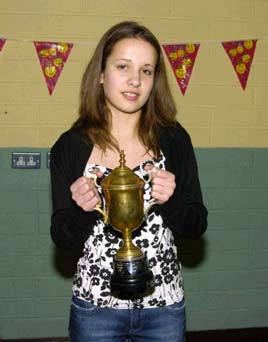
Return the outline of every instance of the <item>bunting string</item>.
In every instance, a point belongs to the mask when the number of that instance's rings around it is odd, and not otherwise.
[[[210,40],[206,39],[205,40],[201,39],[202,40],[195,39],[195,43],[198,44],[220,44],[223,42],[233,41],[254,40],[262,41],[262,40],[266,41],[267,40],[268,42],[268,35],[266,35],[258,37],[254,36],[249,36],[242,38],[242,37],[234,39],[222,40],[217,39],[213,40],[214,39]],[[27,42],[32,43],[37,40],[35,40],[28,38],[17,38],[5,36],[5,39],[4,37],[0,35],[0,38],[11,41],[23,42]],[[97,45],[98,41],[83,41],[72,39],[72,43],[76,45]],[[175,44],[174,40],[171,42],[167,41],[165,42],[161,42],[162,45]],[[185,41],[182,43],[187,44],[193,43],[193,40],[188,40],[190,41]],[[177,44],[178,44],[183,42],[177,42]],[[64,41],[62,38],[60,41]]]
[[[230,41],[210,40],[200,40],[195,43],[161,43],[163,50],[166,55],[182,95],[186,93],[197,57],[200,46],[206,44],[220,44],[223,48],[227,55],[237,76],[243,90],[245,91],[250,71],[252,65],[257,44],[261,40],[268,40],[268,36],[263,36],[258,38],[249,38]],[[4,47],[6,41],[25,42],[32,43],[35,48],[46,84],[50,95],[52,95],[59,78],[74,45],[79,45],[90,46],[97,45],[97,42],[93,41],[54,42],[42,41],[35,41],[25,38],[6,38],[0,38],[0,52],[3,53]]]

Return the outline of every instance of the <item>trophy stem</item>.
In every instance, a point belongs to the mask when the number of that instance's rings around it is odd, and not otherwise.
[[[118,251],[115,256],[117,260],[118,259],[123,260],[127,260],[141,257],[143,254],[141,250],[133,244],[132,239],[132,231],[127,228],[122,231],[123,239],[123,245]]]

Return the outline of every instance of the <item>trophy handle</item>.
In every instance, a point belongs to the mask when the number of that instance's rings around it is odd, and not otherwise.
[[[107,224],[108,222],[108,212],[103,209],[100,204],[98,204],[92,209],[98,211],[103,217],[104,224]],[[97,188],[101,188],[101,184],[100,186],[97,182],[97,178],[98,178],[96,174],[90,173],[90,175],[86,178],[92,179],[94,184],[96,187]]]
[[[104,224],[107,224],[108,222],[108,213],[103,209],[102,208],[100,204],[97,204],[94,208],[93,210],[95,210],[99,212],[101,215],[102,213],[103,219]]]
[[[98,178],[96,174],[92,173],[89,173],[89,177],[88,175],[87,178],[92,179],[94,184],[96,187],[97,188],[101,188],[101,187],[97,182],[97,178]]]

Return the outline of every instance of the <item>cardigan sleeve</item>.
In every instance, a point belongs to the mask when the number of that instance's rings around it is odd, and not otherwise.
[[[175,238],[186,238],[195,239],[200,237],[207,230],[207,219],[208,213],[206,207],[204,206],[200,184],[196,159],[190,137],[183,127],[179,126],[169,144],[167,149],[166,141],[165,144],[164,152],[167,156],[167,169],[171,172],[175,174],[176,184],[176,188],[172,197],[166,203],[158,206],[158,209],[168,227],[172,230]]]
[[[73,201],[71,195],[70,186],[78,177],[82,176],[84,164],[81,165],[82,160],[81,159],[82,142],[68,134],[64,133],[51,149],[50,166],[53,210],[51,220],[51,235],[52,239],[57,246],[64,249],[81,247],[92,231],[92,230],[97,218],[97,214],[95,211],[91,212],[86,212]],[[77,163],[80,163],[79,169],[81,169],[81,173],[78,172]],[[86,163],[87,158],[84,158]]]

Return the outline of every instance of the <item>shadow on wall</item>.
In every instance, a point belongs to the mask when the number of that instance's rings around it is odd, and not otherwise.
[[[54,247],[53,252],[53,263],[56,270],[62,277],[67,278],[73,278],[74,274],[76,271],[76,267],[78,260],[82,255],[82,251],[81,249],[77,250],[65,251],[61,250],[56,247]]]
[[[182,239],[175,242],[178,249],[178,253],[180,261],[182,265],[182,266],[186,266],[188,268],[194,268],[199,266],[206,259],[207,251],[206,244],[207,246],[206,237],[202,237],[196,240]]]

